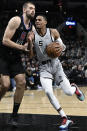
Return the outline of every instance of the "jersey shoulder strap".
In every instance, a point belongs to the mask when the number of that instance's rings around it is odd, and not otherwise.
[[[54,39],[54,38],[52,34],[52,30],[51,29],[53,28],[49,28],[50,34],[50,36],[53,43]]]

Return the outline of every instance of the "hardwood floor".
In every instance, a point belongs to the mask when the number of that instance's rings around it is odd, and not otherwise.
[[[48,114],[57,115],[57,113],[55,109],[53,108],[44,92],[45,91],[39,90],[25,90],[24,96],[19,110],[19,113],[32,114]],[[80,89],[82,90],[85,95],[85,100],[82,102],[77,99],[75,95],[71,96],[69,96],[65,95],[61,89],[54,89],[55,96],[58,98],[60,103],[64,110],[67,115],[83,116],[87,116],[87,87],[81,87]],[[5,96],[2,100],[0,104],[0,113],[10,113],[12,112],[13,104],[13,97],[14,93],[12,92],[7,92]]]

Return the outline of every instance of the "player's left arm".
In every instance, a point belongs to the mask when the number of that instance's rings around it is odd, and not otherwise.
[[[63,51],[67,48],[66,47],[61,38],[60,39],[60,35],[59,32],[55,29],[51,29],[51,33],[53,37],[56,42],[60,43],[61,47],[62,45]]]
[[[33,24],[32,29],[33,33],[35,30],[35,26]]]
[[[28,47],[30,59],[31,58],[35,56],[34,49],[34,38],[35,36],[33,31],[30,31],[27,36]]]

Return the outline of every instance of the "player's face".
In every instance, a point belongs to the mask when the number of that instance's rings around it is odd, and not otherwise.
[[[27,18],[32,19],[34,18],[35,14],[35,6],[32,4],[28,4],[26,9],[24,9],[24,11],[26,14]]]
[[[46,21],[44,18],[45,17],[39,16],[37,16],[35,22],[36,28],[41,28],[46,27],[47,22]]]

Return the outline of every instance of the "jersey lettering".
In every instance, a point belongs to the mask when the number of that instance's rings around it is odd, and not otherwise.
[[[18,39],[17,39],[16,43],[22,45],[24,40],[26,37],[26,35],[27,33],[23,31],[21,34],[20,38]]]
[[[22,45],[23,45],[23,40],[17,40],[16,43]]]
[[[43,45],[43,41],[39,41],[39,46],[42,46]]]
[[[26,36],[26,32],[23,31],[21,35],[20,40],[24,40]]]

